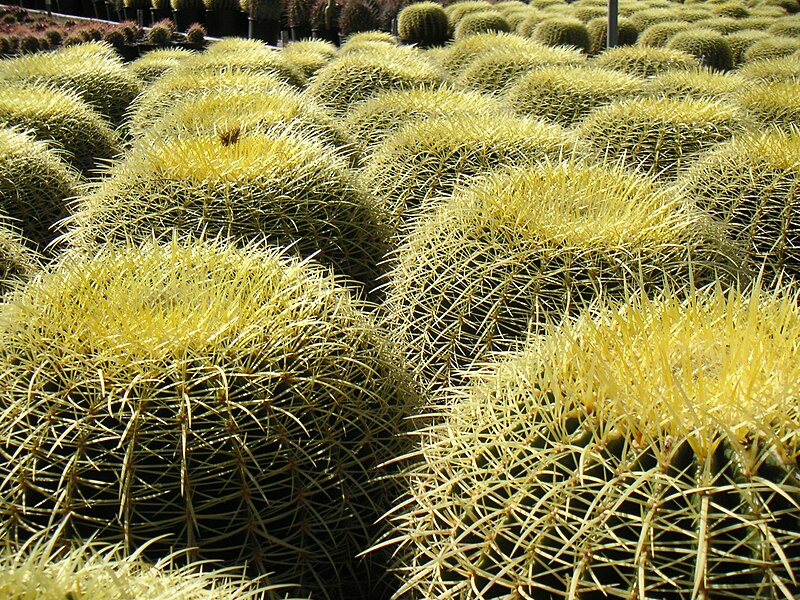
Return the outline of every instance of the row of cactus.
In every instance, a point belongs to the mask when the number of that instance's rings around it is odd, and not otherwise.
[[[213,559],[268,576],[269,583],[299,585],[299,594],[325,598],[421,597],[493,598],[511,594],[552,597],[631,590],[640,595],[702,593],[756,596],[795,588],[790,576],[796,562],[791,443],[771,412],[737,438],[745,420],[692,429],[679,392],[702,379],[714,400],[726,395],[711,385],[731,347],[741,354],[753,347],[722,335],[741,325],[733,295],[719,304],[734,316],[689,316],[687,356],[651,362],[680,384],[657,405],[646,392],[640,402],[660,413],[651,429],[619,419],[638,415],[616,370],[595,387],[578,385],[601,370],[562,360],[585,341],[587,361],[600,340],[620,340],[613,332],[576,329],[559,348],[558,362],[531,367],[546,394],[578,398],[563,411],[525,405],[520,412],[561,437],[538,447],[519,421],[509,427],[562,469],[546,482],[526,476],[520,450],[492,429],[483,448],[472,430],[450,436],[476,451],[462,460],[481,481],[470,480],[451,455],[419,462],[442,447],[436,442],[411,445],[459,425],[430,407],[423,414],[437,423],[414,438],[402,435],[421,400],[416,385],[461,395],[465,371],[538,339],[564,316],[591,323],[586,308],[636,297],[647,307],[663,288],[676,292],[672,306],[693,307],[692,288],[713,282],[722,289],[770,263],[770,275],[789,276],[796,265],[793,214],[781,208],[795,201],[797,134],[789,125],[758,139],[749,121],[762,118],[742,99],[755,90],[794,83],[790,60],[735,74],[747,81],[778,81],[724,88],[730,75],[700,69],[700,60],[685,52],[629,46],[616,71],[580,50],[549,47],[517,34],[490,32],[463,37],[449,47],[427,50],[398,45],[384,35],[353,35],[339,50],[315,41],[276,51],[253,42],[223,40],[199,55],[181,55],[148,81],[121,117],[132,144],[78,194],[52,250],[63,254],[27,284],[13,283],[0,308],[4,393],[0,452],[7,458],[0,491],[7,500],[2,526],[15,544],[56,524],[64,541],[95,535],[153,560],[190,546],[188,560]],[[551,118],[511,108],[512,86],[480,89],[479,59],[510,65],[503,42],[524,53],[529,69],[502,68],[519,80],[546,72],[604,77],[628,97],[590,96]],[[692,182],[702,177],[723,183],[704,203],[693,201]],[[598,524],[579,551],[557,540],[558,531],[582,535],[588,522]],[[651,523],[656,555],[639,553],[638,523]],[[374,522],[389,510],[395,527],[364,559],[357,559],[386,525]],[[618,362],[662,391],[661,380],[623,354]],[[611,127],[620,114],[630,114],[639,140],[631,140]],[[399,584],[386,586],[382,549],[395,556]],[[651,495],[648,474],[665,470],[671,479]],[[577,456],[587,456],[586,482],[573,482]],[[730,480],[762,499],[746,504]],[[718,452],[691,445],[705,432]],[[766,314],[778,330],[791,313]],[[669,516],[647,508],[668,497]],[[709,502],[701,493],[718,483],[723,490]],[[590,501],[607,489],[598,518]],[[766,351],[760,366],[785,364]],[[649,320],[634,313],[624,332]],[[738,476],[739,464],[752,465],[757,475]],[[674,455],[656,442],[675,437]],[[621,389],[619,407],[600,410]],[[654,333],[645,329],[635,338],[653,344]],[[671,323],[655,327],[680,341]],[[502,491],[523,482],[522,497]],[[716,100],[697,96],[714,84]],[[491,383],[504,400],[516,393]],[[736,416],[727,404],[708,411]],[[696,321],[729,328],[702,331]],[[381,307],[353,299],[364,292]],[[485,394],[489,412],[503,406]],[[514,522],[517,512],[541,521]],[[546,519],[564,513],[564,524]]]

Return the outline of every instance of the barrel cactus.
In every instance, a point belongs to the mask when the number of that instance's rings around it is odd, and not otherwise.
[[[534,116],[554,122],[564,126],[570,126],[579,122],[593,109],[619,99],[637,96],[645,89],[645,79],[617,71],[590,66],[567,66],[544,67],[534,70],[522,77],[508,91],[505,99],[517,114]]]
[[[281,49],[284,58],[290,63],[300,69],[307,78],[313,76],[317,71],[328,63],[335,56],[337,49],[332,43],[318,39],[306,39],[290,43]]]
[[[65,160],[89,177],[102,161],[108,161],[121,150],[118,139],[109,122],[73,92],[29,84],[6,83],[0,89],[0,123],[18,126],[28,129],[37,137],[59,148]]]
[[[488,94],[502,96],[522,78],[529,73],[550,64],[558,64],[559,57],[545,51],[532,51],[528,52],[512,49],[498,48],[475,57],[464,69],[455,81],[458,86]],[[567,61],[573,58],[571,54],[566,54]],[[569,52],[570,48],[565,46],[561,49]]]
[[[701,64],[698,58],[681,50],[633,45],[609,48],[602,52],[594,59],[594,63],[598,66],[609,68],[644,77],[648,77],[672,69],[688,69],[697,68]]]
[[[269,575],[273,583],[299,584],[318,598],[371,598],[368,592],[356,591],[374,584],[355,558],[373,534],[373,523],[385,506],[391,483],[377,480],[381,464],[404,450],[403,424],[418,400],[400,358],[358,302],[327,273],[309,261],[300,262],[264,245],[238,249],[228,244],[176,239],[167,243],[103,249],[93,254],[71,253],[7,297],[0,310],[3,421],[0,427],[3,538],[11,546],[24,542],[33,532],[56,526],[56,537],[67,542],[92,536],[154,561],[180,549],[187,560],[208,560]]]
[[[742,132],[747,128],[748,120],[739,107],[731,102],[693,97],[675,98],[656,96],[620,100],[593,110],[579,126],[579,136],[594,144],[597,149],[622,158],[626,164],[656,175],[666,180],[672,179],[699,154],[717,143],[729,140],[734,134]]]
[[[800,277],[800,171],[800,132],[795,128],[785,131],[773,127],[760,132],[752,132],[715,147],[698,159],[681,179],[681,185],[700,205],[729,226],[731,235],[740,241],[754,269],[763,271],[766,277],[785,274],[796,279]]]
[[[768,37],[758,40],[751,45],[744,51],[743,58],[743,62],[747,63],[755,61],[775,59],[783,57],[792,57],[800,48],[800,39],[796,38],[782,37],[768,35]]]
[[[374,194],[385,203],[401,232],[405,232],[417,214],[426,210],[434,199],[448,196],[466,179],[497,167],[528,164],[545,157],[555,158],[573,153],[576,143],[575,135],[561,127],[536,119],[508,115],[502,118],[478,119],[472,114],[465,112],[409,123],[400,128],[375,149],[365,163],[362,175],[364,182]]]
[[[733,64],[735,68],[741,65],[744,61],[744,54],[748,48],[758,41],[769,37],[769,34],[763,31],[752,29],[747,29],[742,31],[737,32],[727,35],[726,38],[730,47],[733,60]]]
[[[7,598],[29,598],[33,600],[50,600],[83,597],[99,600],[116,600],[120,598],[180,598],[184,600],[270,600],[283,596],[281,586],[271,586],[245,579],[233,571],[224,569],[204,570],[203,565],[191,564],[179,567],[166,560],[160,560],[153,564],[136,555],[126,556],[120,546],[89,541],[65,548],[54,544],[46,531],[24,549],[4,548],[0,555],[0,594]]]
[[[380,51],[347,54],[336,58],[316,72],[311,79],[305,92],[308,97],[327,107],[338,115],[343,115],[356,104],[384,91],[431,86],[442,84],[443,78],[439,70],[426,59],[422,51],[407,47],[398,48],[384,43],[385,48]]]
[[[443,45],[449,39],[448,18],[440,4],[433,2],[417,2],[403,8],[397,16],[397,30],[399,38],[403,43],[414,44],[424,48]]]
[[[800,79],[752,86],[741,90],[737,97],[739,103],[749,115],[758,121],[770,125],[775,125],[788,130],[797,127],[800,122]]]
[[[553,17],[541,21],[534,29],[531,37],[538,42],[550,46],[572,46],[586,53],[591,51],[591,40],[585,24],[578,19],[570,17]]]
[[[360,284],[366,292],[373,288],[380,271],[378,264],[387,248],[386,216],[361,186],[345,160],[328,147],[308,137],[284,130],[243,134],[236,130],[158,141],[137,146],[126,159],[114,165],[107,176],[78,201],[73,214],[63,223],[67,231],[60,242],[87,249],[98,243],[122,244],[127,240],[141,241],[178,232],[219,236],[241,245],[261,238],[280,246],[291,246],[292,252],[304,257],[313,256],[337,274]]]
[[[670,21],[655,23],[649,26],[641,32],[637,40],[638,45],[652,47],[665,47],[669,41],[676,33],[687,30],[693,26],[689,22],[680,21]]]
[[[591,20],[586,23],[586,27],[590,40],[590,48],[589,53],[592,55],[600,54],[607,46],[607,39],[608,17],[600,17]],[[638,28],[628,19],[624,17],[618,17],[617,26],[617,46],[624,46],[631,45],[637,42],[640,32]]]
[[[511,51],[528,52],[535,52],[543,50],[549,50],[555,53],[564,49],[549,49],[531,40],[515,34],[495,32],[489,32],[474,35],[454,42],[446,47],[438,59],[438,63],[449,74],[454,77],[458,76],[473,60],[486,53],[504,49]],[[571,51],[567,51],[574,61],[582,61],[586,58],[581,56],[574,57],[578,53]]]
[[[288,88],[287,84],[274,74],[266,73],[247,73],[230,71],[197,73],[193,71],[179,70],[171,70],[145,89],[131,104],[126,121],[126,126],[131,137],[140,138],[147,132],[148,128],[180,102],[188,100],[193,97],[202,96],[211,92],[222,93],[229,91],[233,94],[244,91],[260,90],[265,92]]]
[[[737,70],[737,74],[750,82],[759,83],[773,83],[791,81],[800,81],[800,60],[795,56],[784,57],[771,59],[764,59],[742,64]]]
[[[667,71],[648,79],[644,89],[645,93],[658,96],[710,98],[721,100],[732,100],[741,89],[746,85],[746,81],[734,72],[724,73],[705,67],[696,69]]]
[[[492,352],[509,350],[521,342],[529,331],[538,332],[547,321],[556,321],[599,299],[620,300],[638,290],[652,294],[666,286],[678,291],[693,282],[727,281],[738,275],[739,254],[711,219],[687,198],[617,164],[594,164],[576,160],[555,161],[489,174],[460,189],[420,218],[395,252],[386,291],[386,305],[392,330],[404,336],[411,364],[417,365],[420,381],[434,387],[460,380],[462,371],[487,360]]]
[[[364,148],[365,154],[370,153],[389,135],[407,123],[453,114],[471,114],[477,119],[498,119],[506,117],[508,110],[499,99],[473,91],[460,90],[448,85],[432,88],[414,88],[407,90],[388,91],[373,97],[362,103],[349,112],[344,122],[344,127],[354,140]]]
[[[182,48],[159,48],[148,51],[145,55],[127,64],[126,68],[145,85],[150,84],[171,69],[181,64],[184,60],[194,55],[193,51]]]
[[[0,80],[5,85],[13,83],[30,83],[41,84],[75,92],[86,102],[116,125],[120,123],[129,105],[141,90],[141,84],[132,74],[127,71],[117,57],[116,52],[109,46],[114,58],[104,53],[103,46],[97,51],[92,43],[87,45],[91,47],[83,52],[80,46],[60,49],[51,53],[38,53],[14,58],[0,62]]]
[[[276,50],[263,43],[261,47],[257,46],[234,49],[228,51],[218,48],[213,52],[196,53],[177,66],[179,70],[199,75],[203,73],[265,73],[273,76],[298,89],[304,88],[307,82],[304,74],[299,68],[286,59],[282,52]]]
[[[548,600],[616,597],[679,600],[694,598],[796,598],[800,592],[796,575],[800,567],[800,441],[796,422],[800,407],[800,314],[796,293],[728,292],[716,288],[681,301],[673,297],[633,301],[623,307],[567,322],[507,361],[492,366],[472,387],[450,390],[434,424],[420,430],[416,460],[405,468],[406,493],[389,517],[394,528],[383,543],[397,553],[398,597],[473,600],[532,598]]]
[[[727,36],[731,33],[745,30],[748,26],[739,19],[728,17],[713,17],[695,21],[693,25],[698,28],[703,28],[710,29]]]
[[[23,131],[0,127],[0,211],[15,220],[28,242],[39,251],[43,251],[56,235],[54,225],[68,214],[67,200],[78,194],[79,174],[64,161],[61,155]]]
[[[146,138],[192,137],[201,134],[211,134],[237,130],[239,135],[270,131],[274,133],[281,129],[311,136],[335,149],[341,154],[356,162],[357,154],[350,138],[327,110],[311,101],[299,92],[287,86],[281,86],[273,89],[235,89],[207,90],[189,95],[185,100],[177,100],[174,106],[149,126]]]
[[[479,33],[498,32],[511,32],[511,27],[507,20],[498,11],[492,10],[471,12],[460,19],[454,29],[453,36],[455,40],[460,40]]]
[[[670,38],[666,45],[667,48],[683,51],[698,57],[702,65],[720,71],[727,71],[733,68],[733,58],[731,49],[724,35],[711,29],[692,28],[677,33]]]

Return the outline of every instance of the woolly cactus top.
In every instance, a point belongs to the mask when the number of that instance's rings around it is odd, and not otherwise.
[[[61,340],[57,350],[60,360],[83,365],[88,359],[104,365],[106,376],[115,380],[134,381],[136,374],[144,375],[171,365],[202,356],[212,363],[225,360],[226,352],[239,355],[261,344],[266,337],[298,331],[304,319],[329,312],[342,302],[342,292],[334,292],[331,280],[317,276],[309,277],[309,265],[291,262],[275,253],[226,249],[220,245],[175,243],[161,246],[103,251],[96,258],[70,254],[60,268],[39,277],[4,306],[0,318],[0,336],[9,354],[14,348],[39,347],[46,353],[53,339]],[[269,330],[253,327],[254,323],[270,324]],[[353,311],[343,303],[340,310]],[[352,311],[347,319],[357,318]]]
[[[596,414],[600,422],[625,423],[624,430],[637,432],[648,444],[669,435],[688,440],[698,455],[708,455],[720,434],[744,442],[752,434],[776,440],[795,435],[800,423],[800,313],[795,296],[756,293],[752,296],[716,290],[697,294],[682,302],[675,299],[641,300],[597,319],[586,315],[576,321],[565,323],[554,336],[543,339],[523,362],[523,370],[536,380],[535,387],[552,394],[548,401],[570,404]]]
[[[523,237],[531,242],[576,249],[600,248],[634,254],[648,248],[666,248],[691,231],[707,234],[712,226],[689,200],[658,184],[652,179],[639,176],[619,166],[563,161],[554,161],[546,166],[523,168],[488,175],[452,198],[439,212],[441,218],[452,222],[448,229],[466,228],[470,222],[500,236]]]

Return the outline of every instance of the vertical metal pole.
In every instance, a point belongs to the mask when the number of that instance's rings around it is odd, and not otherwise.
[[[608,12],[607,35],[607,40],[606,47],[611,48],[616,46],[618,41],[618,0],[608,0]]]

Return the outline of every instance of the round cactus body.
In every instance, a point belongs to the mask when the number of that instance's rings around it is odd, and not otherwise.
[[[307,39],[293,42],[281,49],[283,56],[293,65],[299,68],[304,74],[309,79],[313,74],[328,63],[337,54],[337,48],[331,43],[323,40],[315,39]]]
[[[786,81],[753,86],[740,91],[737,100],[747,113],[759,122],[777,126],[786,130],[790,130],[797,127],[800,122],[800,79]]]
[[[104,161],[112,158],[120,150],[116,136],[109,122],[96,112],[75,93],[37,85],[6,83],[0,89],[0,122],[29,129],[38,139],[45,140],[59,149],[67,161],[87,176]]]
[[[6,547],[0,554],[0,594],[7,598],[28,598],[44,600],[81,597],[96,600],[117,600],[122,597],[135,598],[179,598],[183,600],[271,600],[287,590],[243,578],[232,570],[223,569],[209,570],[206,564],[190,564],[178,567],[166,559],[151,563],[138,556],[126,556],[120,546],[93,542],[80,543],[68,548],[48,544],[50,539],[45,531],[30,547],[22,550]]]
[[[577,60],[574,55],[568,53],[573,48],[565,46],[559,49],[568,51],[562,56],[542,51],[522,52],[518,50],[502,48],[483,53],[472,60],[461,73],[455,82],[459,86],[488,94],[503,95],[523,77],[527,74],[551,64],[559,64],[559,60],[573,61],[566,64],[574,64]]]
[[[643,77],[649,77],[662,72],[673,69],[692,69],[700,66],[700,61],[694,56],[681,50],[633,45],[609,48],[602,52],[593,61],[598,66],[618,70]]]
[[[407,123],[454,114],[470,114],[481,120],[506,118],[508,110],[499,99],[472,91],[454,89],[450,86],[443,85],[435,88],[423,88],[388,91],[367,100],[356,107],[348,114],[343,126],[353,138],[364,147],[366,153],[373,151],[386,137]]]
[[[594,144],[599,151],[609,152],[613,156],[620,156],[627,165],[651,173],[667,180],[673,178],[702,152],[717,143],[727,141],[735,134],[745,130],[747,122],[745,115],[735,104],[703,98],[680,97],[674,98],[656,96],[620,100],[593,110],[579,126],[579,136]]]
[[[638,45],[653,47],[665,47],[671,38],[678,32],[687,30],[693,26],[689,23],[684,21],[668,21],[666,22],[654,23],[641,32],[637,40]]]
[[[34,248],[42,252],[55,237],[54,225],[68,214],[67,199],[77,195],[80,180],[79,174],[66,163],[59,154],[44,143],[19,130],[0,127],[0,211],[15,220],[23,235]]]
[[[795,56],[767,59],[759,60],[743,64],[737,69],[737,74],[750,82],[759,83],[776,83],[792,81],[800,81],[800,60]]]
[[[460,19],[454,30],[453,35],[455,40],[460,40],[473,35],[481,33],[496,32],[511,32],[511,27],[507,20],[498,11],[492,10],[482,11],[471,12]]]
[[[399,49],[400,43],[396,37],[387,31],[368,31],[358,32],[348,36],[337,52],[339,56],[346,55],[350,53],[369,53],[374,50],[379,52],[383,51],[400,50],[395,54],[398,56],[422,56],[413,48],[407,48]]]
[[[585,24],[578,19],[570,17],[553,17],[541,21],[534,29],[531,37],[538,42],[550,46],[572,46],[586,53],[591,51],[591,40]]]
[[[421,380],[432,387],[459,380],[460,371],[487,360],[492,352],[509,350],[521,342],[529,331],[538,331],[546,321],[554,321],[600,299],[619,301],[638,289],[650,294],[667,287],[678,291],[692,282],[725,281],[738,272],[740,258],[717,225],[685,197],[621,166],[568,161],[554,161],[487,175],[462,188],[421,217],[397,249],[386,290],[386,304],[393,330],[404,334],[411,363],[417,366]]]
[[[656,23],[675,21],[680,20],[677,10],[678,3],[670,3],[669,7],[645,7],[639,10],[634,11],[628,16],[637,27],[642,31]]]
[[[723,34],[710,29],[698,29],[693,28],[678,32],[670,38],[665,47],[671,49],[681,50],[698,57],[702,65],[720,71],[727,71],[733,68],[733,56],[729,45]]]
[[[270,90],[244,89],[206,90],[177,101],[173,107],[149,126],[145,138],[151,140],[155,138],[191,137],[201,134],[211,134],[238,131],[237,135],[247,135],[254,133],[276,132],[281,129],[311,136],[356,162],[357,158],[350,138],[329,112],[291,88],[282,86]]]
[[[724,73],[705,67],[692,70],[678,70],[668,71],[657,75],[647,80],[644,92],[657,96],[710,98],[731,100],[746,84],[745,80],[734,73]]]
[[[260,47],[225,50],[219,48],[213,52],[197,53],[179,65],[179,69],[197,75],[204,73],[264,73],[274,76],[295,88],[302,89],[306,86],[307,81],[301,70],[286,59],[282,52],[275,50],[265,44]]]
[[[394,526],[384,542],[397,555],[398,597],[473,600],[531,598],[546,600],[617,597],[686,600],[692,598],[743,599],[791,598],[800,594],[796,573],[800,567],[800,441],[796,424],[800,409],[800,316],[797,295],[729,292],[716,289],[680,301],[674,298],[633,301],[620,309],[566,323],[505,362],[492,366],[473,386],[451,390],[435,424],[418,432],[417,460],[405,468],[406,495],[389,517]]]
[[[792,57],[800,48],[800,39],[796,38],[782,37],[769,35],[768,37],[758,40],[745,50],[742,60],[746,63],[763,60],[774,59],[785,57]],[[797,57],[793,57],[795,61]]]
[[[129,105],[141,90],[141,85],[137,79],[123,67],[112,47],[106,44],[116,58],[111,58],[105,54],[102,46],[97,51],[92,43],[89,49],[81,50],[81,46],[60,49],[51,53],[38,53],[10,59],[0,63],[0,78],[5,84],[16,83],[30,83],[41,84],[77,93],[83,100],[115,124],[120,124]]]
[[[449,20],[451,30],[455,29],[462,18],[468,14],[475,12],[483,12],[489,10],[495,10],[492,4],[484,0],[462,0],[462,1],[451,3],[443,8]]]
[[[344,114],[356,104],[382,92],[393,90],[423,87],[435,87],[442,83],[443,79],[438,69],[429,62],[421,51],[408,47],[399,48],[385,44],[385,49],[381,51],[348,54],[336,58],[314,74],[305,93],[310,97],[340,115]]]
[[[744,62],[744,54],[748,48],[758,41],[769,37],[769,34],[763,31],[747,29],[727,35],[726,38],[730,47],[734,66],[737,67]]]
[[[698,28],[710,29],[716,31],[721,34],[726,35],[747,29],[747,24],[743,22],[739,19],[727,17],[714,17],[695,21],[693,25]]]
[[[449,24],[446,13],[440,4],[433,2],[420,2],[404,7],[399,13],[397,19],[397,32],[402,43],[415,44],[424,48],[444,45],[449,38]]]
[[[171,69],[180,65],[184,60],[193,56],[194,52],[183,48],[158,48],[150,51],[126,65],[126,69],[133,74],[145,85],[150,84]]]
[[[383,201],[393,216],[400,231],[404,233],[417,214],[426,210],[434,199],[448,196],[467,178],[483,174],[490,169],[531,163],[545,157],[554,158],[573,153],[577,141],[574,135],[559,126],[535,119],[509,115],[503,118],[477,119],[471,113],[457,113],[406,124],[384,140],[382,145],[375,148],[364,167],[362,177],[373,193]]]
[[[72,253],[5,299],[0,312],[3,423],[0,429],[4,507],[1,526],[7,543],[13,545],[52,525],[65,541],[93,536],[156,560],[178,549],[190,560],[203,559],[271,575],[273,582],[299,584],[320,598],[371,597],[342,592],[353,581],[357,555],[371,537],[374,520],[384,510],[389,484],[375,481],[380,464],[404,450],[401,430],[417,399],[399,358],[358,303],[325,272],[309,262],[298,262],[264,246],[236,249],[227,244],[173,240],[170,244],[114,249],[108,247],[92,255]]]
[[[126,123],[131,136],[135,138],[143,136],[151,125],[157,121],[177,104],[195,97],[206,95],[210,92],[223,93],[227,91],[233,94],[252,91],[257,89],[265,92],[287,88],[287,84],[274,74],[264,73],[246,73],[229,71],[197,73],[180,69],[170,71],[144,90],[131,104]]]
[[[459,75],[469,63],[484,53],[496,51],[502,48],[512,51],[527,52],[536,52],[546,47],[531,40],[515,34],[494,32],[476,34],[456,41],[446,47],[438,58],[438,62],[445,71],[455,77]],[[549,49],[557,52],[562,49]],[[585,60],[585,58],[579,58],[578,60]],[[571,52],[572,56],[577,53]]]
[[[730,141],[715,147],[696,161],[681,180],[686,192],[715,217],[728,225],[731,235],[740,241],[754,270],[763,270],[765,277],[784,274],[800,279],[800,134],[796,127],[787,132],[774,128],[765,131],[739,136]]]
[[[601,17],[590,20],[586,25],[590,40],[590,55],[596,55],[603,51],[607,46],[607,29],[608,21],[607,17]],[[617,46],[624,46],[631,45],[637,42],[640,32],[638,28],[628,19],[624,17],[619,17],[617,25]]]
[[[790,19],[788,18],[777,20],[769,27],[766,29],[767,33],[780,37],[800,38],[800,18],[795,17]]]
[[[541,67],[522,77],[507,93],[506,100],[516,113],[541,118],[566,126],[574,125],[584,118],[594,108],[610,103],[618,99],[637,96],[645,89],[645,79],[610,69],[605,69],[589,66],[570,66]]]
[[[158,141],[136,147],[125,160],[114,166],[107,177],[79,201],[72,216],[65,221],[65,241],[79,247],[91,247],[97,243],[122,243],[128,240],[142,241],[175,233],[219,236],[240,244],[260,240],[291,247],[291,251],[305,257],[313,255],[319,262],[370,290],[379,274],[378,264],[387,248],[386,217],[362,188],[345,160],[324,145],[284,130],[242,135],[235,129],[224,132]]]

